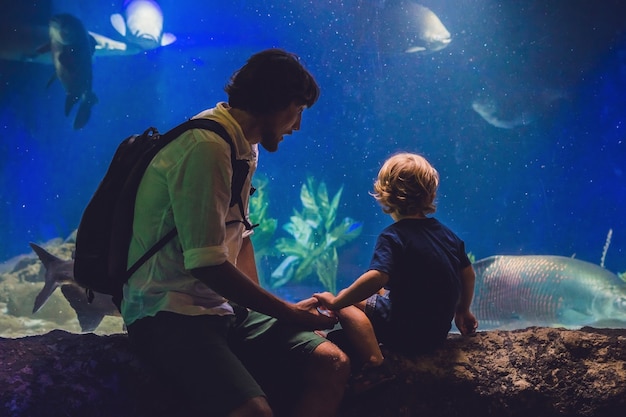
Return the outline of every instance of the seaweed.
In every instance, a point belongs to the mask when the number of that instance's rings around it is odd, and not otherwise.
[[[471,253],[473,252],[468,252],[467,254],[468,258],[472,264],[475,262],[476,262],[476,258],[475,254]]]
[[[291,281],[300,282],[314,274],[326,290],[335,293],[338,262],[337,248],[355,238],[361,233],[362,224],[347,216],[336,225],[337,211],[344,186],[330,200],[326,185],[322,180],[317,187],[313,176],[308,176],[306,183],[302,186],[300,196],[303,208],[299,211],[294,209],[294,214],[290,217],[290,221],[282,227],[291,237],[278,239],[275,248],[286,257],[271,275],[270,287],[277,288],[284,285]]]

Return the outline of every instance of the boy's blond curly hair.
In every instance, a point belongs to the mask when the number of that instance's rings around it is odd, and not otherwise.
[[[436,206],[434,202],[439,183],[439,175],[435,168],[422,156],[410,153],[399,153],[386,160],[379,172],[378,177],[374,184],[374,192],[370,194],[378,201],[385,213],[390,214],[396,213],[402,216],[420,214],[424,215],[436,212]]]

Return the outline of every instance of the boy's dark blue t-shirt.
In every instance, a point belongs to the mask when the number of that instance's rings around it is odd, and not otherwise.
[[[471,264],[467,256],[464,243],[454,232],[434,218],[423,219],[403,219],[385,228],[379,236],[369,269],[387,273],[390,277],[387,286],[391,303],[391,315],[388,329],[384,332],[389,345],[394,348],[411,352],[429,350],[440,345],[446,339],[460,294],[460,271]]]

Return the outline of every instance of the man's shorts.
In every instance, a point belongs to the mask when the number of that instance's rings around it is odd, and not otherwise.
[[[295,381],[302,381],[304,377],[301,373],[309,356],[325,339],[312,332],[302,330],[297,327],[285,324],[265,315],[235,306],[236,316],[187,316],[169,312],[160,312],[156,316],[140,319],[128,327],[130,341],[140,356],[160,372],[178,389],[186,403],[190,404],[189,412],[219,416],[224,415],[247,400],[259,396],[267,396],[271,405],[279,399],[277,393],[283,394],[282,385],[287,389],[296,389]]]

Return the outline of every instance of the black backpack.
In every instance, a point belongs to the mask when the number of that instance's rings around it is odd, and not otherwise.
[[[136,193],[144,172],[156,154],[164,147],[188,129],[204,129],[213,131],[223,138],[231,147],[231,161],[233,171],[230,206],[239,205],[242,219],[230,222],[242,222],[249,231],[253,226],[247,221],[241,197],[241,192],[249,171],[248,160],[236,160],[236,151],[232,140],[223,127],[218,122],[208,119],[190,119],[162,135],[152,126],[140,135],[132,135],[121,142],[116,151],[104,177],[83,213],[77,232],[74,259],[74,279],[80,285],[86,288],[88,301],[92,302],[95,292],[111,295],[119,310],[121,306],[123,286],[135,271],[178,233],[175,228],[164,236],[127,270],[127,259],[132,231]]]

